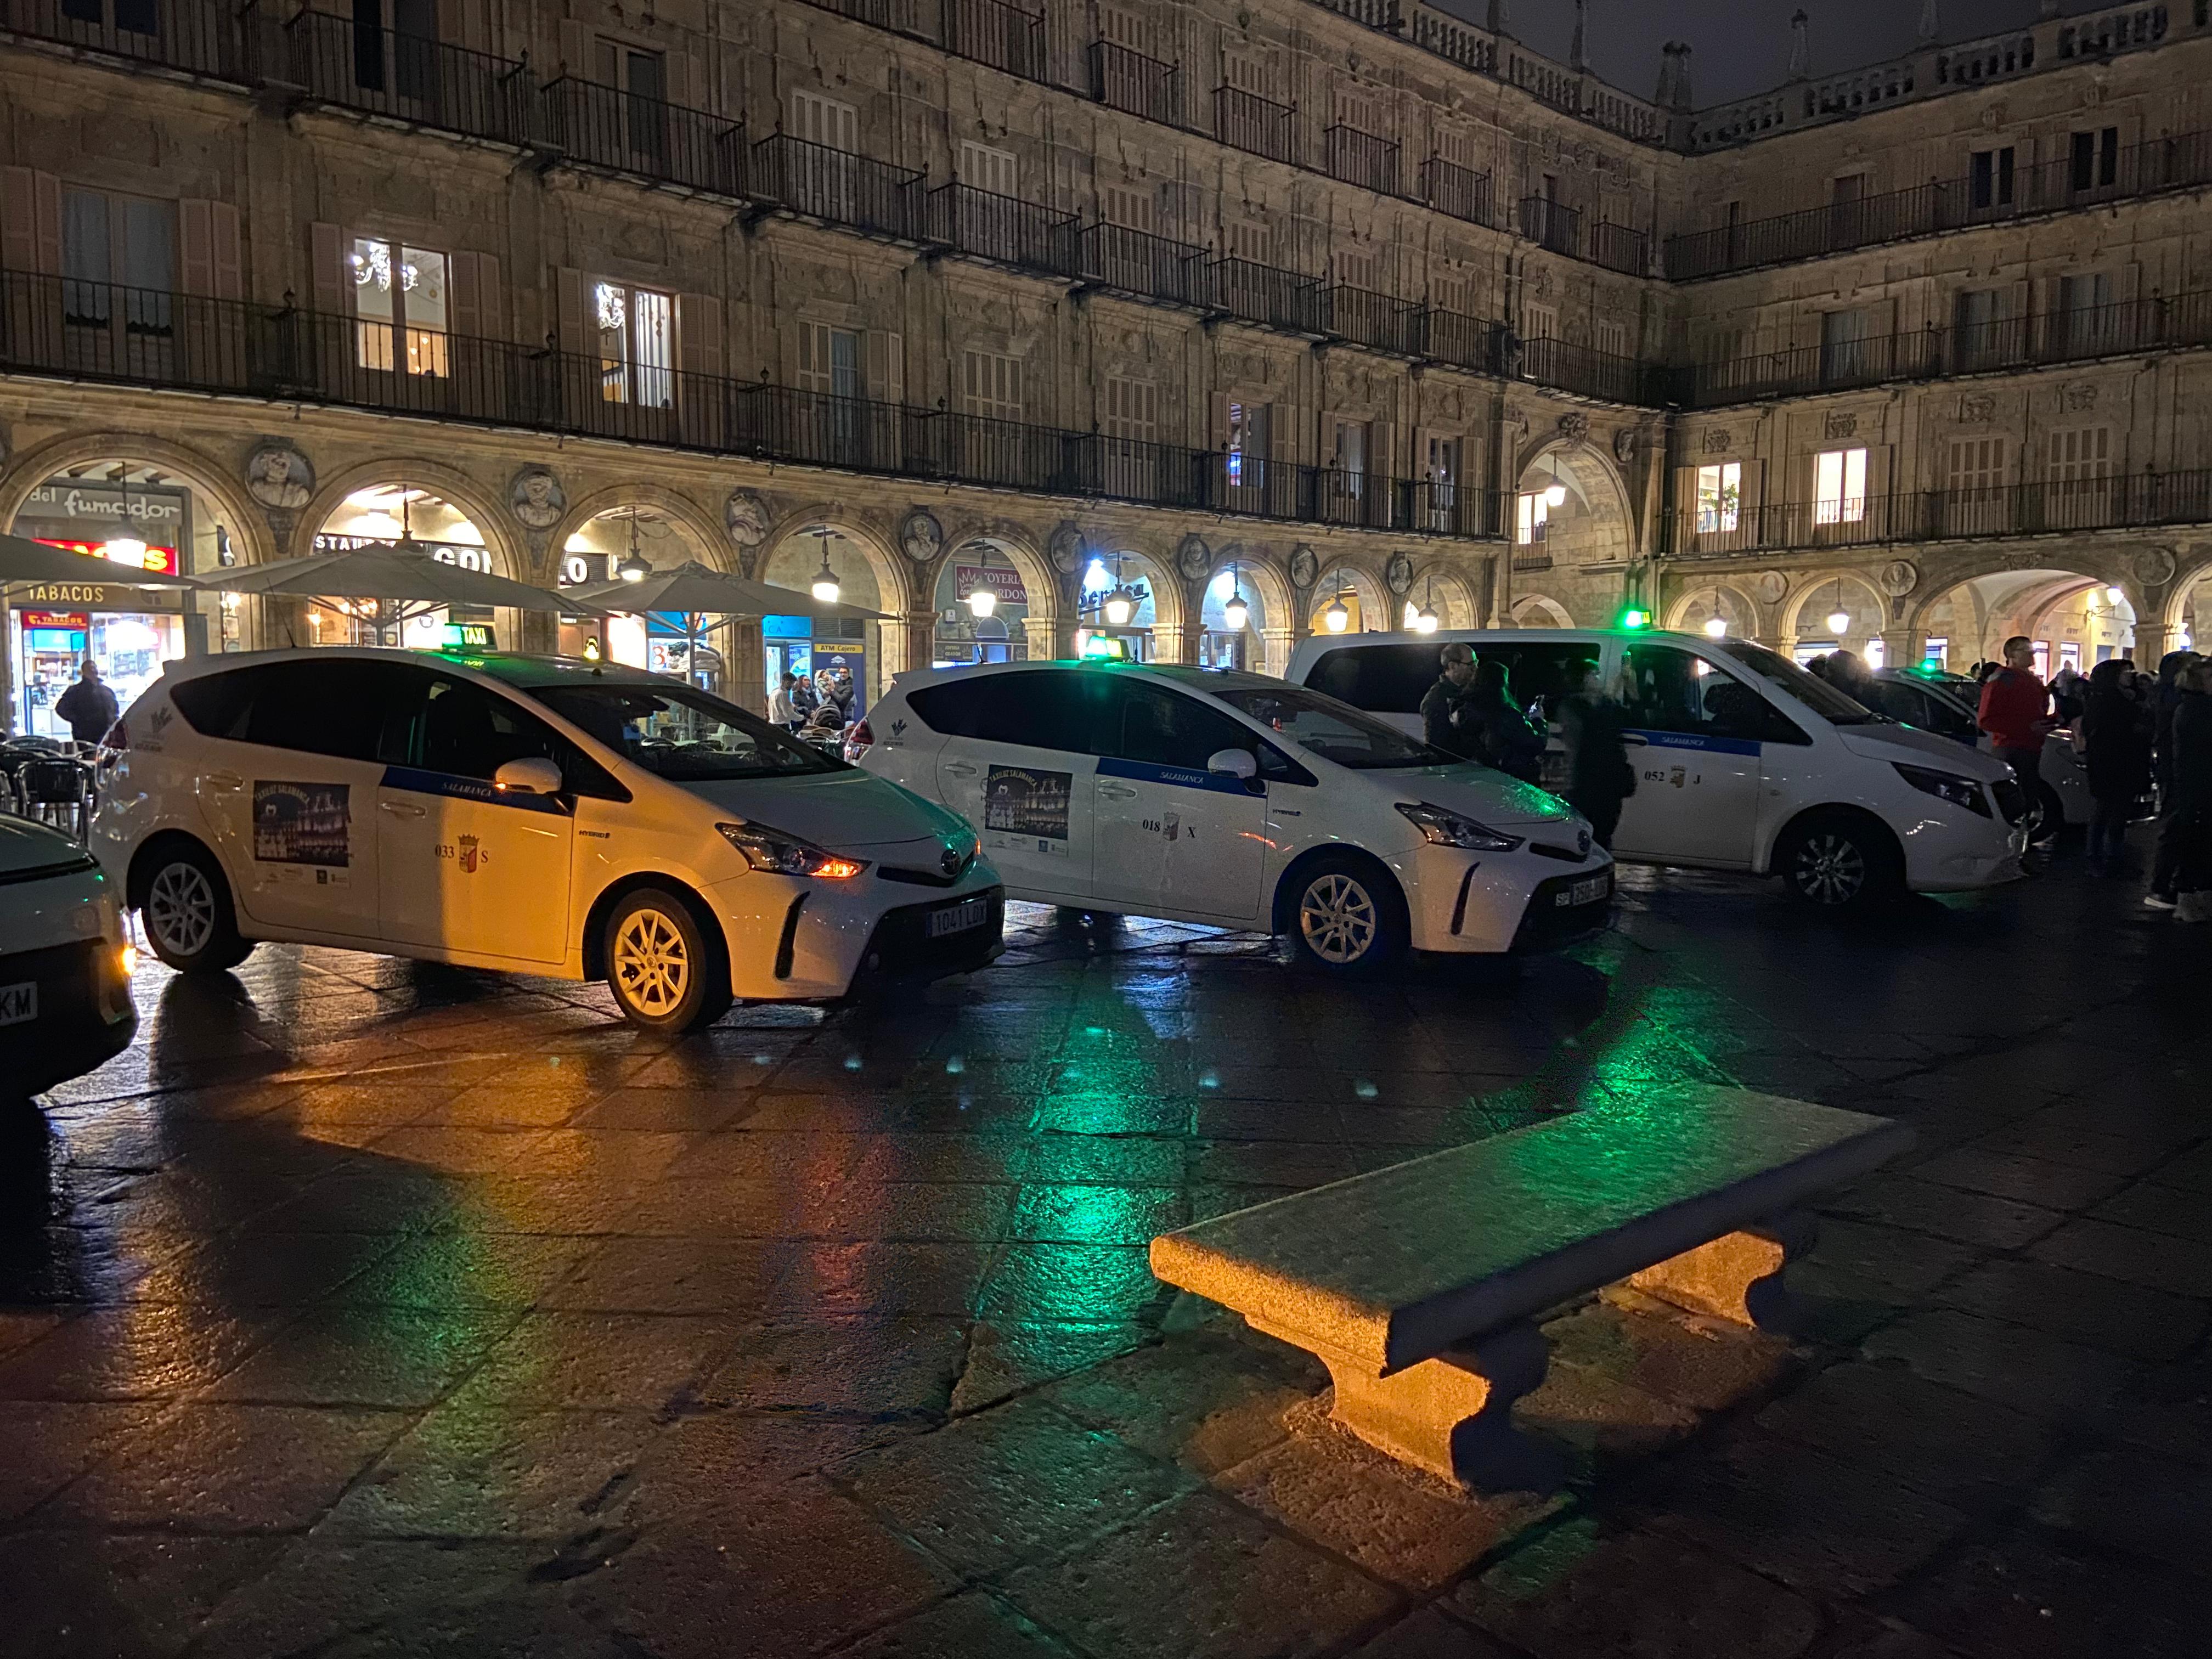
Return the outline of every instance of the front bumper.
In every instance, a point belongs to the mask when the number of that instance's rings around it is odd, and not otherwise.
[[[1522,850],[1505,854],[1471,853],[1447,848],[1422,847],[1399,866],[1409,893],[1413,949],[1437,952],[1500,955],[1510,951],[1547,949],[1604,925],[1610,915],[1613,866],[1608,856],[1595,848],[1579,863]],[[1603,897],[1591,904],[1567,907],[1573,914],[1553,916],[1556,894],[1579,883],[1602,877]]]
[[[1004,890],[991,866],[979,859],[954,880],[926,884],[884,878],[879,866],[849,881],[826,881],[757,872],[714,885],[708,896],[723,925],[731,962],[732,994],[743,1000],[823,1001],[844,997],[860,976],[929,977],[969,970],[994,958],[1002,948]],[[938,911],[978,897],[987,901],[982,923],[933,940],[927,937],[927,917]]]
[[[1978,820],[1969,825],[1923,823],[1905,838],[1905,882],[1909,890],[1929,893],[1969,891],[2004,884],[2021,878],[2029,830],[2025,823],[2005,823]]]
[[[27,983],[35,985],[36,1017],[0,1027],[0,1094],[33,1095],[96,1068],[129,1045],[137,1030],[137,1015],[116,940],[98,938],[0,957],[0,991]]]

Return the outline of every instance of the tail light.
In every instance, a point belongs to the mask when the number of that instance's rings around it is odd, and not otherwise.
[[[863,719],[855,725],[848,736],[848,741],[856,747],[872,746],[873,743],[872,732],[866,720]]]

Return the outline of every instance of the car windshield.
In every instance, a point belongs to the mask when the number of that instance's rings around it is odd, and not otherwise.
[[[1771,649],[1745,640],[1724,641],[1718,647],[1770,684],[1786,692],[1833,726],[1878,723],[1885,720],[1809,672]]]
[[[528,695],[629,761],[675,782],[705,781],[846,770],[845,763],[787,735],[760,719],[702,691],[674,685],[650,685],[616,681],[528,688]]]
[[[1224,689],[1212,693],[1222,702],[1281,735],[1285,739],[1334,763],[1352,769],[1382,769],[1452,764],[1460,758],[1426,744],[1354,706],[1301,687],[1287,685]]]

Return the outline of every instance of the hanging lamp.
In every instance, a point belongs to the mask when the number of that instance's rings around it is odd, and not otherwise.
[[[817,527],[816,533],[821,544],[822,565],[812,582],[811,589],[811,597],[819,603],[829,605],[837,604],[842,593],[842,586],[830,560],[830,532],[826,526]]]
[[[1237,564],[1231,562],[1232,594],[1224,605],[1223,614],[1225,625],[1231,633],[1243,633],[1249,621],[1249,606],[1242,593]]]

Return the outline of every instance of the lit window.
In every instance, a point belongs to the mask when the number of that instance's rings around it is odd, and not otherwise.
[[[1864,447],[1821,453],[1816,456],[1815,484],[1815,524],[1861,523],[1865,516],[1868,451]]]
[[[410,374],[444,376],[447,372],[447,259],[445,254],[370,238],[356,238],[348,261],[356,323],[356,359],[361,368],[389,373],[399,366]]]
[[[1738,529],[1741,501],[1741,463],[1730,463],[1699,466],[1697,472],[1696,489],[1697,529],[1700,533],[1734,532]]]
[[[1524,545],[1543,542],[1547,539],[1547,505],[1544,491],[1523,492],[1517,496],[1516,542]]]
[[[673,301],[670,295],[602,281],[593,287],[593,310],[599,334],[603,398],[611,403],[633,403],[648,408],[666,408],[674,404]]]

